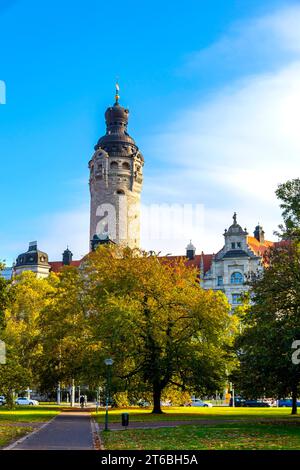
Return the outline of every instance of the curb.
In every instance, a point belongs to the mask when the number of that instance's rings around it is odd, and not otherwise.
[[[8,450],[12,450],[18,445],[25,441],[28,438],[41,430],[47,426],[59,416],[59,414],[58,414],[48,421],[42,425],[42,426],[19,439],[8,446],[2,449],[3,451]]]
[[[102,440],[100,436],[100,431],[98,423],[95,420],[93,416],[91,416],[91,424],[93,437],[94,445],[95,450],[104,450],[104,446]]]

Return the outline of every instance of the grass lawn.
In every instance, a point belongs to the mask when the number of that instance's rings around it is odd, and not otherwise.
[[[0,407],[0,423],[19,422],[24,422],[28,423],[35,422],[45,422],[55,416],[59,413],[59,407],[54,407],[42,406],[23,406],[10,410],[5,407]]]
[[[115,409],[109,410],[109,421],[121,423],[121,414],[128,411],[130,422],[166,421],[179,420],[183,420],[183,421],[196,419],[213,420],[219,420],[234,419],[243,420],[270,419],[285,420],[289,419],[296,420],[300,419],[300,414],[296,416],[291,417],[291,408],[245,408],[215,407],[211,408],[183,407],[168,407],[163,409],[164,413],[161,415],[152,415],[150,409],[138,409],[134,408],[124,409]],[[105,411],[102,410],[97,413],[92,413],[98,423],[104,423]]]
[[[281,424],[272,424],[268,423],[250,424],[241,423],[228,425],[224,422],[217,425],[210,426],[192,425],[180,426],[173,428],[145,429],[117,431],[112,431],[101,434],[104,442],[105,449],[136,450],[264,450],[289,450],[300,449],[300,422]]]
[[[7,407],[0,407],[0,448],[4,447],[10,443],[35,429],[34,425],[38,423],[43,423],[49,420],[58,414],[60,410],[59,407],[39,406],[21,406],[11,410],[5,408]]]
[[[10,442],[18,439],[29,432],[31,432],[33,429],[29,427],[12,426],[5,424],[6,425],[0,424],[0,448],[4,447],[10,443]]]
[[[129,430],[102,432],[101,436],[104,442],[105,449],[133,450],[137,449],[154,450],[223,450],[288,449],[300,449],[300,416],[291,416],[291,408],[231,408],[227,407],[201,408],[192,408],[174,407],[164,409],[165,413],[161,415],[152,415],[150,410],[141,409],[115,410],[109,410],[109,422],[121,422],[121,413],[127,411],[130,417]],[[200,422],[194,424],[180,425],[171,428],[141,429],[130,429],[130,422],[170,421],[176,421],[199,420]],[[98,415],[94,415],[99,423],[103,423],[105,414],[102,410]]]

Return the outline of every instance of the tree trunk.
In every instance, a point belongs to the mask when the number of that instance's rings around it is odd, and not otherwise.
[[[297,413],[297,386],[294,386],[292,390],[292,410],[291,414],[294,415],[298,414]]]
[[[6,402],[7,408],[11,409],[14,408],[15,402],[14,398],[14,394],[13,390],[9,389],[7,394],[6,395]]]
[[[74,407],[75,405],[75,380],[73,379],[72,378],[71,394],[71,407]]]
[[[153,408],[152,413],[155,414],[162,414],[163,412],[161,409],[161,403],[160,405],[161,399],[161,389],[157,387],[154,384],[153,389]]]

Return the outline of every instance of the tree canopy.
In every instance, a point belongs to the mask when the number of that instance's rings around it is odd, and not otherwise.
[[[279,227],[281,231],[281,237],[288,239],[296,239],[300,240],[300,179],[296,178],[280,185],[276,191],[276,195],[281,202],[279,207],[283,210],[282,214],[284,225],[280,225]]]
[[[101,339],[103,354],[114,358],[114,375],[128,388],[138,386],[145,390],[151,391],[153,395],[154,412],[160,412],[161,393],[167,385],[172,384],[182,388],[193,388],[203,394],[211,393],[223,386],[226,378],[226,364],[229,360],[228,348],[234,328],[234,318],[229,315],[229,305],[224,295],[220,292],[206,291],[200,288],[196,272],[186,267],[182,261],[174,262],[162,261],[156,256],[117,247],[101,247],[86,260],[82,273],[86,281],[89,303],[89,317],[93,326],[95,337]]]

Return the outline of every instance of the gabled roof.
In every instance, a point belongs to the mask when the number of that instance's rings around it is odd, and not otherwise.
[[[51,267],[50,271],[53,272],[57,272],[61,271],[64,266],[67,266],[63,264],[62,261],[52,261],[54,262],[49,262],[50,267]],[[81,260],[75,260],[70,263],[70,266],[79,267],[81,263]]]

